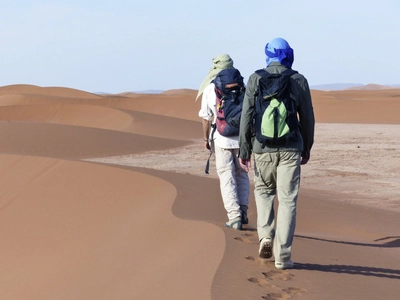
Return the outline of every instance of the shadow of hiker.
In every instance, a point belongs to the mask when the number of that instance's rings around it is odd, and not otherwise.
[[[299,263],[295,262],[294,269],[299,269],[312,271],[329,272],[343,274],[359,275],[368,276],[380,277],[381,278],[400,279],[400,270],[389,269],[372,267],[354,266],[348,265],[326,265],[306,263]]]
[[[389,241],[383,244],[381,244],[381,247],[389,248],[400,247],[400,236],[388,236],[390,237],[386,237],[375,240],[373,241],[377,242],[385,240],[387,240],[391,239],[391,241]]]
[[[347,274],[356,275],[371,276],[385,278],[396,279],[400,279],[400,270],[374,267],[355,266],[349,265],[327,265],[307,263],[297,263],[296,261],[294,268],[312,271],[329,272]],[[332,240],[320,238],[298,235],[294,236],[298,238],[307,239],[325,242],[342,244],[366,247],[391,248],[400,248],[400,236],[389,236],[372,241],[376,243],[366,243],[343,241]]]
[[[304,236],[300,235],[295,235],[295,237],[300,238],[314,240],[334,243],[351,245],[358,246],[374,247],[381,248],[400,248],[400,236],[390,236],[374,240],[374,242],[378,242],[387,241],[383,243],[362,243],[358,242],[342,241],[332,240],[320,238]]]

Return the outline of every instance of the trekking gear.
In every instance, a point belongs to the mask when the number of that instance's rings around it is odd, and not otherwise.
[[[246,205],[240,205],[241,215],[242,224],[248,224],[248,218],[247,214],[248,206]]]
[[[208,174],[209,174],[210,160],[211,157],[213,153],[213,151],[214,150],[210,149],[210,153],[208,158],[207,161],[205,169],[205,173]]]
[[[220,135],[228,137],[233,136],[238,136],[239,134],[241,112],[244,98],[245,88],[243,78],[238,70],[232,67],[220,71],[212,82],[215,86],[216,102],[216,111],[215,122],[211,126],[211,132],[210,143],[213,143],[216,129]],[[214,151],[213,149],[213,145],[211,145],[211,150],[206,164],[205,173],[209,174],[210,159]]]
[[[287,145],[299,127],[299,124],[295,102],[290,93],[290,77],[298,72],[288,68],[284,72],[275,74],[269,73],[266,70],[262,69],[255,72],[261,76],[256,94],[254,117],[255,135],[257,139],[262,145],[263,149],[265,146],[272,147],[281,147]]]
[[[238,218],[235,218],[231,220],[230,220],[224,224],[225,227],[230,228],[237,230],[242,230],[242,224],[241,217],[236,217]]]
[[[245,90],[243,79],[238,69],[232,68],[228,68],[219,72],[213,82],[215,86],[216,100],[216,119],[215,126],[219,133],[220,134],[227,137],[239,135],[240,120]]]
[[[233,67],[233,63],[234,63],[231,57],[227,54],[220,54],[218,55],[212,59],[212,65],[206,77],[201,84],[195,101],[197,101],[200,96],[204,91],[205,89],[220,71],[226,68],[228,68]]]
[[[273,251],[273,242],[271,238],[263,238],[260,243],[259,250],[259,257],[263,259],[268,259],[272,257]]]
[[[283,262],[275,261],[275,267],[280,270],[291,269],[294,267],[294,264],[292,260],[290,260]]]

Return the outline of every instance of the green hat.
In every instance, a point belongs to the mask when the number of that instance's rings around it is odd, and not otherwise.
[[[203,92],[206,87],[207,86],[213,81],[218,73],[222,70],[233,67],[233,61],[229,55],[227,54],[221,54],[212,59],[213,64],[208,74],[200,86],[196,99],[196,101]]]

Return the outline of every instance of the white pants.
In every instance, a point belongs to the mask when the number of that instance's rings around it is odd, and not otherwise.
[[[228,219],[233,219],[241,216],[241,206],[246,206],[246,211],[249,202],[250,188],[250,184],[248,174],[240,167],[238,156],[239,149],[226,149],[215,146],[216,166],[217,173],[219,177],[221,194],[225,209],[227,212]]]

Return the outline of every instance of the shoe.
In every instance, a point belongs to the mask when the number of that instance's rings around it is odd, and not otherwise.
[[[231,228],[237,230],[242,230],[242,221],[241,217],[237,217],[237,218],[232,219],[228,221],[228,222],[223,225],[226,227]]]
[[[248,224],[248,220],[247,211],[248,208],[247,205],[240,205],[241,214],[242,218],[242,224]]]
[[[263,238],[260,243],[259,252],[259,257],[264,259],[268,259],[272,257],[273,245],[272,239],[270,238]]]
[[[289,261],[281,262],[275,261],[275,267],[280,270],[291,269],[293,268],[294,264],[292,260],[287,260]]]
[[[248,224],[248,220],[247,213],[246,211],[241,211],[241,220],[242,224]]]

